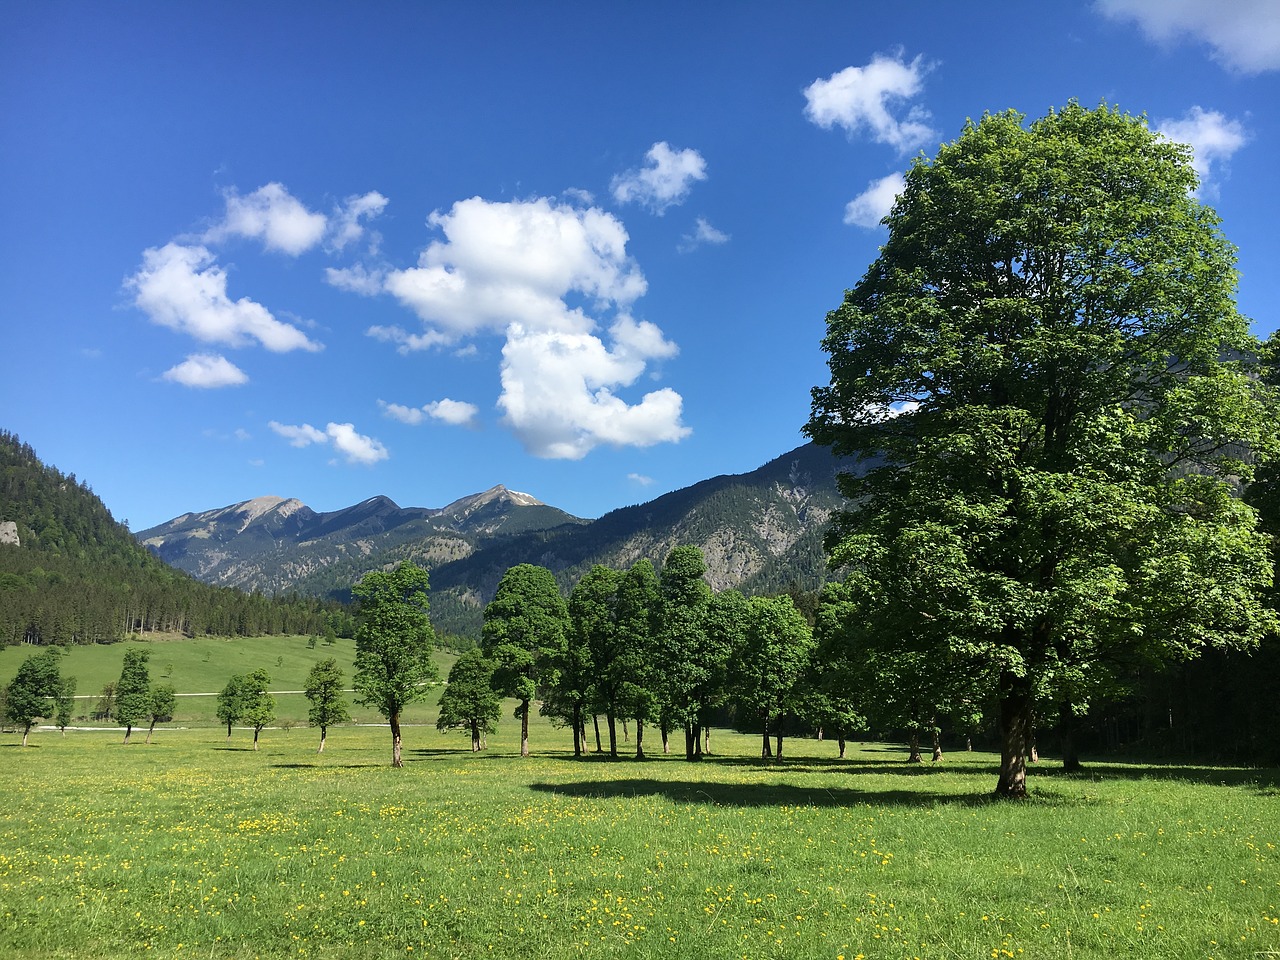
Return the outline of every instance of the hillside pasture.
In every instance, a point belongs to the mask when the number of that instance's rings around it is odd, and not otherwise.
[[[338,727],[321,757],[307,732],[268,731],[258,754],[240,734],[228,745],[216,729],[163,731],[152,745],[124,745],[107,733],[40,731],[25,750],[12,735],[0,739],[10,795],[0,814],[0,954],[12,958],[175,956],[357,958],[390,957],[844,957],[1259,957],[1280,950],[1279,771],[1096,763],[1084,777],[1064,777],[1048,759],[1037,766],[1024,803],[989,800],[997,759],[990,754],[951,754],[937,765],[909,765],[897,745],[857,744],[841,762],[832,743],[794,740],[782,766],[756,760],[757,738],[716,730],[712,757],[697,765],[660,754],[644,762],[571,759],[566,732],[535,724],[531,758],[518,757],[518,725],[506,712],[487,753],[472,755],[463,736],[416,726],[405,730],[405,769],[390,769],[386,728]]]

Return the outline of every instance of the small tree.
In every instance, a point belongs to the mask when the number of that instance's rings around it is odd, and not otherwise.
[[[306,679],[305,694],[310,703],[309,725],[320,728],[320,741],[318,753],[324,752],[328,726],[349,721],[350,716],[343,690],[344,675],[335,658],[330,657],[316,663]]]
[[[253,745],[256,752],[259,748],[259,739],[260,731],[275,718],[276,701],[267,689],[270,683],[270,676],[266,670],[260,668],[245,676],[242,688],[241,718],[244,723],[253,727],[254,733]]]
[[[216,715],[220,722],[226,725],[228,743],[231,739],[233,725],[240,720],[243,712],[243,698],[245,678],[243,675],[233,675],[218,695],[216,709]]]
[[[473,752],[481,750],[488,734],[495,731],[500,711],[500,700],[492,688],[492,667],[477,648],[462,654],[451,668],[446,686],[440,698],[437,729],[441,731],[460,728],[470,730]]]
[[[26,659],[19,667],[14,679],[6,688],[5,703],[5,712],[8,719],[23,730],[22,746],[27,746],[29,731],[37,719],[54,717],[56,708],[56,699],[62,686],[62,681],[59,670],[60,649],[51,647]]]
[[[147,664],[150,654],[147,650],[135,647],[125,651],[121,674],[116,686],[116,718],[118,724],[127,727],[123,743],[129,742],[133,726],[142,722],[148,715],[151,704],[151,685]]]
[[[56,713],[54,721],[65,738],[65,730],[72,720],[75,702],[76,678],[72,677],[61,677],[57,692],[55,696]]]
[[[438,671],[432,660],[434,632],[429,619],[428,572],[407,560],[393,571],[374,571],[366,574],[351,590],[359,605],[359,624],[356,631],[356,673],[354,681],[360,703],[373,706],[389,721],[392,737],[392,767],[402,768],[400,715],[405,706],[426,696],[430,682],[438,679]]]
[[[800,682],[810,662],[814,645],[811,630],[789,595],[773,598],[755,597],[748,600],[747,621],[744,642],[736,671],[739,678],[738,695],[744,706],[759,717],[763,732],[762,756],[770,755],[768,740],[771,731],[776,738],[775,761],[781,762],[783,741],[782,720],[787,714],[799,712],[801,689]]]
[[[115,708],[115,691],[116,685],[114,681],[108,681],[102,688],[99,699],[95,705],[92,716],[96,720],[109,720],[113,715]]]
[[[176,694],[174,686],[168,683],[155,685],[151,692],[151,701],[148,711],[150,723],[145,743],[150,744],[153,731],[156,724],[172,721],[176,706]]]
[[[537,696],[540,686],[552,686],[556,680],[555,659],[565,648],[568,619],[567,605],[551,572],[542,566],[520,564],[509,569],[500,583],[494,598],[485,608],[482,634],[484,654],[494,663],[494,683],[497,691],[521,701],[516,713],[521,719],[521,756],[528,756],[528,727],[530,703]]]

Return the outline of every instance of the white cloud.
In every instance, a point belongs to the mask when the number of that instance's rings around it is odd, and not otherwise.
[[[614,388],[631,385],[644,369],[645,345],[663,350],[674,349],[666,340],[649,344],[649,332],[633,321],[613,328],[623,338],[612,352],[594,335],[550,330],[527,331],[513,324],[503,351],[502,392],[498,402],[507,421],[531,455],[555,459],[580,459],[602,442],[617,446],[644,446],[680,440],[692,432],[681,424],[682,398],[669,387],[646,394],[639,403],[629,405],[615,394]]]
[[[296,425],[288,425],[272,420],[268,425],[272,430],[289,441],[291,446],[302,448],[312,444],[323,443],[327,442],[327,436],[324,432],[317,429],[308,424]]]
[[[433,418],[455,426],[463,426],[472,424],[479,413],[478,407],[471,403],[444,398],[427,404],[422,409]]]
[[[882,219],[889,214],[896,198],[902,191],[905,182],[902,173],[894,173],[870,183],[869,187],[847,204],[844,219],[846,224],[870,228],[878,227]]]
[[[1194,105],[1183,118],[1159,120],[1155,126],[1156,131],[1172,140],[1189,145],[1192,149],[1192,164],[1201,182],[1202,192],[1207,185],[1210,193],[1214,191],[1212,176],[1215,164],[1225,162],[1248,141],[1248,136],[1242,124],[1216,111],[1206,111]]]
[[[908,64],[899,58],[876,55],[867,66],[845,68],[826,79],[815,80],[804,92],[806,99],[805,117],[824,129],[840,126],[851,135],[867,130],[875,142],[884,143],[905,154],[925,145],[939,134],[926,123],[930,115],[920,107],[912,107],[903,118],[896,116],[891,108],[918,95],[923,87],[923,78],[928,69],[919,56]]]
[[[678,350],[653,323],[634,319],[630,305],[647,290],[644,276],[626,251],[628,235],[620,221],[600,209],[575,207],[547,198],[494,203],[475,196],[428,220],[444,234],[423,252],[416,267],[386,273],[383,287],[425,321],[421,334],[385,324],[368,328],[368,335],[396,345],[401,353],[453,344],[479,334],[504,334],[500,400],[505,422],[528,449],[543,457],[579,458],[599,443],[648,445],[685,436],[689,431],[680,424],[681,398],[670,388],[649,394],[631,406],[615,392],[636,383],[651,362],[675,356]],[[405,422],[420,422],[419,413],[451,423],[470,423],[479,411],[471,405],[442,399],[419,410],[387,404],[384,412]],[[598,315],[612,313],[607,344],[598,333]]]
[[[352,423],[339,424],[330,422],[326,428],[326,432],[336,450],[344,456],[350,463],[371,464],[387,458],[389,454],[385,446],[376,439],[357,433]]]
[[[329,444],[350,463],[370,465],[388,457],[389,453],[383,444],[373,438],[359,434],[351,423],[328,423],[324,432],[308,424],[288,425],[272,420],[268,425],[274,432],[288,440],[292,446],[301,448],[316,444]]]
[[[1274,0],[1134,0],[1097,0],[1096,6],[1104,15],[1116,20],[1136,22],[1147,37],[1157,43],[1170,44],[1184,36],[1207,43],[1213,48],[1214,58],[1230,69],[1247,74],[1259,73],[1280,68],[1280,13]]]
[[[268,349],[279,353],[299,349],[315,351],[323,348],[294,326],[279,321],[262,305],[247,298],[233,301],[227,296],[227,275],[205,247],[169,243],[163,247],[144,250],[142,266],[124,285],[135,292],[135,304],[156,323],[186,333],[203,342],[242,346],[255,340]]]
[[[694,182],[707,179],[706,162],[698,151],[691,149],[674,150],[666,141],[654,143],[646,154],[646,165],[615,177],[611,184],[612,195],[618,203],[637,202],[661,216],[669,206],[680,204],[686,199]]]
[[[654,482],[652,477],[632,472],[627,475],[629,480],[641,486],[649,486]]]
[[[326,267],[325,272],[326,281],[333,287],[364,296],[375,296],[384,292],[386,281],[385,271],[378,269],[371,270],[360,264],[344,268]]]
[[[693,231],[683,236],[678,248],[682,252],[688,252],[704,245],[723,245],[731,239],[729,235],[719,230],[703,217],[697,217]]]
[[[380,400],[378,402],[387,416],[413,426],[419,425],[429,417],[456,426],[466,426],[472,424],[479,412],[478,407],[471,403],[445,398],[441,400],[430,402],[420,407],[409,407]]]
[[[375,218],[380,215],[389,202],[387,198],[375,190],[362,195],[348,197],[340,207],[336,208],[330,225],[328,245],[331,249],[342,250],[348,245],[361,239],[365,234],[363,220]]]
[[[416,267],[387,273],[384,288],[413,310],[447,343],[479,332],[501,332],[511,321],[542,329],[577,331],[592,329],[594,322],[579,305],[570,306],[565,298],[586,299],[597,304],[628,304],[646,291],[646,280],[624,249],[629,236],[619,220],[597,208],[579,209],[542,198],[527,201],[491,202],[476,197],[456,203],[449,213],[433,213],[428,222],[441,229],[446,239],[435,241],[423,252]]]
[[[318,245],[326,232],[328,221],[324,214],[310,211],[279,182],[272,182],[245,196],[240,196],[233,188],[226,193],[226,212],[223,220],[207,231],[203,238],[207,242],[218,242],[231,236],[260,239],[268,249],[296,256]]]
[[[248,381],[247,375],[223,356],[208,354],[195,354],[189,356],[184,362],[168,370],[162,375],[164,379],[194,388],[215,388],[240,385]]]

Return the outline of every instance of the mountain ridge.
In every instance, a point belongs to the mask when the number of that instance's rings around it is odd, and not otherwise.
[[[566,591],[596,563],[624,569],[643,557],[659,567],[673,547],[686,544],[698,545],[708,563],[708,583],[715,589],[737,588],[749,592],[779,592],[793,585],[814,590],[828,578],[821,543],[828,518],[843,503],[834,478],[849,466],[824,448],[807,443],[747,473],[718,475],[642,503],[618,508],[594,520],[581,519],[501,484],[438,508],[402,507],[380,494],[344,509],[320,514],[296,500],[263,496],[210,511],[188,514],[136,534],[159,557],[208,582],[250,589],[346,599],[351,585],[366,571],[410,559],[431,569],[433,620],[443,629],[467,635],[478,633],[480,613],[507,568],[526,561],[550,568]]]

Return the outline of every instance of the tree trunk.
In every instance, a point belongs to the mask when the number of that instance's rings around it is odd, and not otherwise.
[[[643,747],[643,734],[644,726],[642,718],[636,718],[637,735],[636,746],[636,759],[645,759]]]
[[[253,748],[255,751],[259,751],[259,738],[261,727],[255,725],[254,729]]]
[[[126,725],[126,731],[123,742],[127,745],[129,743],[131,734],[132,726],[130,725]]]
[[[943,760],[943,753],[940,744],[940,732],[935,723],[932,729],[932,744],[933,746],[932,761],[937,762]]]
[[[622,720],[623,738],[623,743],[629,743],[629,729],[627,720],[624,716]]]
[[[703,729],[704,754],[710,755],[711,751],[711,727],[707,724]]]
[[[324,751],[327,734],[327,727],[322,725],[320,731],[321,735],[320,738],[319,747],[317,753],[321,755]]]
[[[1000,702],[1001,766],[995,796],[1019,799],[1026,797],[1026,757],[1028,752],[1032,707],[1032,699],[1026,687],[1026,680],[1005,672],[1000,677]]]
[[[691,762],[694,758],[694,729],[692,723],[686,722],[684,726],[685,743],[686,751],[686,760]]]
[[[1070,702],[1062,704],[1060,718],[1063,770],[1070,773],[1080,773],[1083,769],[1079,756],[1075,733],[1075,716]]]
[[[32,724],[28,723],[24,727],[22,742],[22,746],[25,747],[28,745],[28,740],[29,732],[31,728]]]
[[[909,752],[908,763],[922,763],[922,757],[920,751],[920,739],[918,730],[912,730],[909,741]]]
[[[148,731],[145,742],[148,745],[150,745],[153,732],[154,731],[155,721],[153,720],[150,725]]]
[[[783,734],[780,728],[775,735],[775,752],[774,761],[777,763],[781,763],[783,756]]]
[[[232,735],[232,722],[228,721],[227,726],[227,742],[230,744]]]
[[[599,753],[603,752],[601,733],[598,714],[593,714],[593,721],[596,745],[596,752]]]
[[[606,717],[609,740],[609,754],[611,758],[616,759],[618,755],[617,749],[616,720],[612,712],[607,712]]]
[[[472,752],[479,752],[481,748],[481,740],[478,719],[472,718],[470,722],[472,745]]]
[[[582,712],[580,704],[575,703],[572,709],[572,717],[571,722],[573,733],[573,750],[575,759],[581,759],[583,751],[583,743],[580,735],[582,727]]]
[[[669,729],[664,725],[660,725],[660,731],[664,755],[669,754],[670,752],[669,739]]]
[[[762,734],[762,740],[761,759],[771,759],[773,755],[770,740],[770,733],[768,728],[767,721],[765,721]]]
[[[402,768],[403,764],[401,752],[401,741],[400,714],[399,710],[392,710],[389,716],[389,720],[392,737],[392,764],[393,768]]]
[[[530,700],[522,700],[521,713],[521,739],[520,756],[525,757],[529,756],[528,737],[528,726],[529,722]]]
[[[702,726],[698,722],[692,725],[693,761],[699,761],[703,758],[702,741]]]
[[[845,759],[846,755],[846,742],[844,738],[839,738],[838,743],[839,751],[838,755],[839,759]]]

